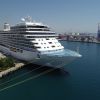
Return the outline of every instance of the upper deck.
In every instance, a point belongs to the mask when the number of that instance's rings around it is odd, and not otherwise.
[[[38,22],[33,21],[29,16],[25,18],[22,18],[20,23],[16,25],[11,27],[11,31],[50,31],[50,28],[48,26]]]

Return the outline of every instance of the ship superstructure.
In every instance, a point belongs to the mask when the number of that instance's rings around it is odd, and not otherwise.
[[[27,16],[29,17],[23,18],[22,18],[20,23],[15,25],[16,26],[11,26],[7,23],[4,24],[4,30],[0,31],[0,51],[4,52],[4,53],[12,56],[18,59],[20,59],[26,61],[30,61],[35,63],[40,64],[50,63],[51,60],[54,60],[58,62],[61,61],[63,64],[63,61],[67,62],[69,58],[76,58],[81,56],[81,55],[75,52],[67,50],[68,51],[64,50],[64,48],[61,44],[57,39],[57,35],[58,36],[55,32],[52,32],[50,28],[48,26],[41,23],[38,23],[34,21],[32,21],[31,17]],[[52,65],[54,64],[50,64],[48,65]]]

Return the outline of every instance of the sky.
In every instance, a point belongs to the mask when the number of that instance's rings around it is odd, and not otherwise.
[[[13,25],[19,22],[21,18],[28,16],[30,16],[36,21],[41,22],[50,26],[54,31],[59,32],[90,32],[95,33],[97,32],[98,24],[100,21],[100,0],[0,0],[0,27],[2,27],[4,22],[7,22]]]

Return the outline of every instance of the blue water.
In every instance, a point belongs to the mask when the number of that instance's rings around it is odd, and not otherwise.
[[[18,85],[14,86],[12,86],[12,85],[22,81],[39,74],[40,73],[45,70],[47,69],[45,68],[37,71],[33,71],[32,73],[27,74],[22,77],[16,79],[8,83],[1,85],[0,86],[0,89],[8,88],[0,92],[0,100],[100,100],[100,44],[84,43],[76,42],[72,42],[62,41],[61,43],[67,48],[73,50],[77,50],[78,47],[79,49],[80,54],[82,54],[82,58],[78,59],[67,65],[65,65],[63,70],[54,70],[54,71],[49,73],[33,79]],[[8,80],[12,79],[17,76],[30,71],[33,70],[34,65],[29,65],[9,75],[2,79],[0,79],[0,83],[1,84],[8,81]]]

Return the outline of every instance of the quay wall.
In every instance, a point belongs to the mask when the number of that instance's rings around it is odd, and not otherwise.
[[[1,78],[6,75],[21,68],[26,64],[19,62],[15,62],[15,66],[7,69],[3,71],[0,72],[0,78]],[[0,52],[0,60],[1,58],[5,58],[7,57]]]

